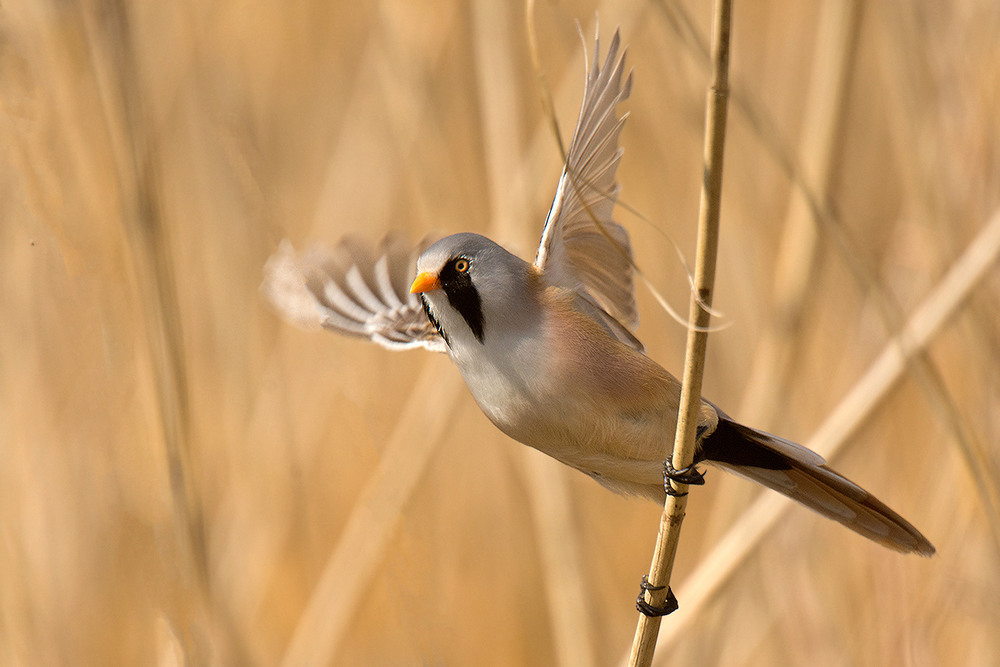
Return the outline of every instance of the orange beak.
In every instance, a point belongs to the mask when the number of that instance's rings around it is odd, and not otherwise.
[[[417,275],[410,288],[410,293],[420,293],[435,290],[441,288],[441,284],[437,275],[429,272],[423,272]]]

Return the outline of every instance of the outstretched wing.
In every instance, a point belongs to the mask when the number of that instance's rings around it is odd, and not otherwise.
[[[620,188],[616,180],[616,173],[623,151],[618,142],[627,114],[617,117],[616,106],[630,95],[632,74],[624,75],[626,51],[619,53],[620,37],[616,30],[603,65],[599,64],[599,40],[595,40],[594,60],[587,74],[582,106],[555,197],[544,227],[535,265],[556,283],[578,290],[631,332],[639,325],[633,287],[632,255],[628,235],[624,228],[613,221],[613,210]]]
[[[323,328],[352,336],[367,338],[389,349],[425,348],[445,353],[446,344],[428,319],[417,296],[409,292],[410,281],[415,273],[415,261],[424,244],[416,250],[390,235],[384,239],[374,254],[362,244],[346,237],[332,250],[313,248],[297,257],[289,241],[284,240],[265,265],[261,290],[280,314],[292,323],[307,329]]]

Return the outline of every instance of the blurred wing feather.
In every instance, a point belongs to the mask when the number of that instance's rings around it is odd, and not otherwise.
[[[265,265],[262,291],[278,312],[290,322],[306,329],[323,328],[347,335],[366,338],[390,349],[424,348],[445,353],[446,345],[426,316],[417,296],[409,293],[409,281],[414,274],[416,258],[426,243],[416,252],[391,235],[383,240],[374,258],[369,249],[350,238],[344,239],[332,250],[314,248],[298,256],[286,239]]]

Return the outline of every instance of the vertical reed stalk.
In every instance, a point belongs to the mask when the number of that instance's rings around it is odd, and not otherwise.
[[[674,445],[671,460],[674,467],[680,470],[692,464],[695,451],[695,433],[700,405],[701,388],[713,290],[717,255],[725,136],[729,94],[728,77],[730,32],[732,0],[717,0],[713,11],[712,80],[707,95],[703,185],[700,199],[695,278],[695,289],[690,301],[689,320],[692,325],[688,331],[683,380]],[[677,495],[667,495],[662,515],[648,580],[654,589],[645,592],[646,602],[655,607],[662,607],[667,599],[670,578],[687,501],[687,485],[673,483]],[[629,661],[630,665],[651,665],[661,618],[642,614],[639,619]]]

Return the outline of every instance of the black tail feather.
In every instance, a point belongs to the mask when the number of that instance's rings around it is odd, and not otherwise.
[[[864,489],[827,467],[824,460],[816,453],[795,443],[752,429],[720,416],[718,427],[701,444],[698,460],[712,463],[776,491],[884,546],[902,552],[914,552],[929,557],[935,552],[933,545],[911,524]]]

